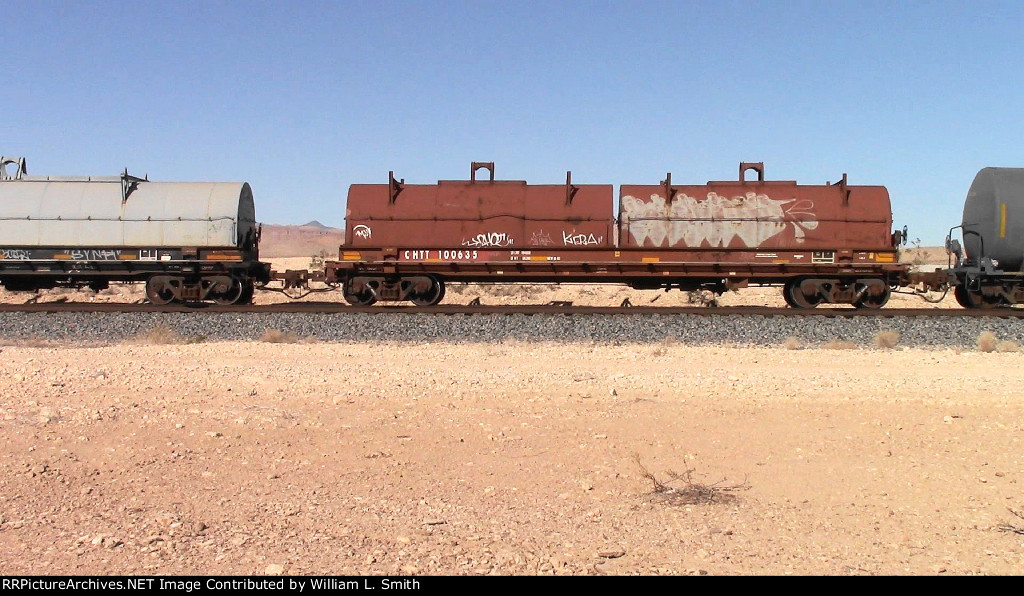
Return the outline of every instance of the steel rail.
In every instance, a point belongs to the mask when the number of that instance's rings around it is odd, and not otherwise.
[[[165,305],[125,303],[44,302],[23,304],[0,304],[0,312],[53,313],[87,312],[100,313],[182,313],[205,314],[238,313],[373,314],[421,315],[494,315],[499,314],[550,315],[676,315],[719,316],[823,317],[840,318],[945,317],[973,317],[1024,318],[1024,308],[949,309],[937,308],[900,308],[858,309],[851,307],[823,307],[807,309],[798,309],[778,307],[742,306],[727,307],[589,306],[558,304],[512,305],[442,305],[427,307],[400,305],[359,307],[337,302],[302,302],[262,305],[224,306],[205,303]]]

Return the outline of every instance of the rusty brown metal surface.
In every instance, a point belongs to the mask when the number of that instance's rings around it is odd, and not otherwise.
[[[346,248],[412,246],[481,249],[527,249],[532,247],[589,248],[613,246],[613,193],[611,185],[574,185],[568,173],[565,184],[532,185],[522,181],[494,180],[494,163],[474,162],[471,181],[440,181],[436,184],[409,184],[396,180],[392,172],[388,184],[354,184],[349,189],[346,218]],[[487,169],[491,179],[476,179],[477,169]]]
[[[658,185],[621,185],[620,190],[619,230],[620,247],[755,249],[763,251],[794,250],[822,250],[887,251],[893,253],[891,206],[887,190],[881,186],[854,186],[847,183],[846,174],[838,183],[823,185],[800,185],[793,181],[766,181],[763,163],[741,163],[738,181],[709,182],[705,185],[673,185],[670,174]],[[753,170],[758,176],[744,179]]]
[[[497,280],[551,282],[574,280],[609,283],[622,282],[626,279],[670,280],[681,278],[717,278],[772,283],[803,275],[831,275],[850,276],[873,275],[899,278],[906,270],[906,265],[898,263],[893,251],[775,251],[703,249],[683,250],[655,249],[599,249],[585,250],[553,249],[513,250],[412,247],[401,246],[387,250],[342,250],[342,261],[327,261],[327,280],[337,281],[354,271],[396,274],[428,273],[463,281],[493,281]]]
[[[575,185],[569,172],[564,185],[530,185],[521,181],[495,181],[492,162],[473,162],[469,181],[442,181],[434,185],[409,185],[390,174],[388,185],[352,185],[349,196],[346,245],[341,247],[338,260],[325,263],[326,280],[345,286],[346,299],[354,304],[406,299],[436,305],[446,281],[486,282],[490,281],[622,283],[635,288],[709,289],[716,292],[749,285],[786,285],[791,306],[812,306],[821,302],[853,304],[877,308],[885,304],[892,288],[905,284],[908,266],[898,262],[887,189],[880,186],[850,186],[845,175],[836,184],[800,185],[792,181],[766,181],[763,162],[740,162],[738,180],[697,185],[675,185],[669,172],[659,185],[622,185],[618,229],[613,231],[611,185]],[[437,287],[421,296],[413,287]],[[486,170],[489,179],[477,178],[480,169]]]

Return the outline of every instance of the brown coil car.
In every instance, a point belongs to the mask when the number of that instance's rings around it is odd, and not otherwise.
[[[657,185],[621,185],[618,218],[614,218],[612,185],[574,185],[568,173],[565,185],[530,185],[522,181],[495,181],[493,163],[473,163],[469,181],[442,181],[434,185],[411,185],[390,177],[389,184],[353,185],[349,193],[345,243],[337,260],[327,263],[327,279],[343,285],[346,298],[354,304],[371,304],[379,300],[409,300],[422,306],[441,302],[446,282],[566,282],[621,283],[637,288],[708,289],[717,292],[753,285],[781,285],[788,304],[808,308],[824,302],[875,308],[883,306],[907,270],[897,262],[896,248],[903,234],[893,233],[889,195],[883,186],[850,186],[845,175],[835,184],[802,185],[789,181],[765,181],[762,163],[742,163],[738,180],[697,185],[673,185],[670,174]],[[481,167],[491,173],[488,180],[475,179]],[[752,170],[757,179],[745,179]]]

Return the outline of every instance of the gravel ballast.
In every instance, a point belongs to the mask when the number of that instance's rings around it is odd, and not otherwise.
[[[391,342],[498,342],[507,340],[617,343],[646,343],[670,340],[695,345],[777,346],[794,337],[809,348],[841,340],[861,346],[873,346],[879,331],[899,332],[899,346],[940,347],[972,347],[981,333],[987,330],[1000,339],[1024,342],[1024,324],[1018,319],[991,317],[976,318],[914,317],[858,318],[800,317],[657,315],[471,315],[384,314],[318,315],[285,313],[259,314],[119,313],[0,313],[0,336],[5,340],[69,340],[119,342],[165,327],[188,340],[217,341],[256,341],[269,330],[294,334],[297,338],[336,342],[386,341]]]

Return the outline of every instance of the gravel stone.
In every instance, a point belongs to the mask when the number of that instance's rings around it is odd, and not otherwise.
[[[874,338],[880,331],[895,331],[901,335],[897,346],[974,348],[980,332],[989,331],[1001,339],[1024,343],[1024,323],[1019,319],[994,316],[965,318],[921,317],[838,318],[818,316],[796,317],[768,317],[756,315],[652,315],[630,314],[600,315],[489,315],[375,314],[210,313],[0,313],[0,338],[7,341],[30,340],[68,340],[122,342],[163,327],[175,332],[182,343],[208,341],[258,341],[269,329],[294,334],[298,339],[334,342],[440,342],[444,343],[521,341],[526,342],[560,341],[623,344],[673,341],[689,345],[777,346],[794,336],[806,347],[817,347],[839,339],[864,347],[874,346]]]

